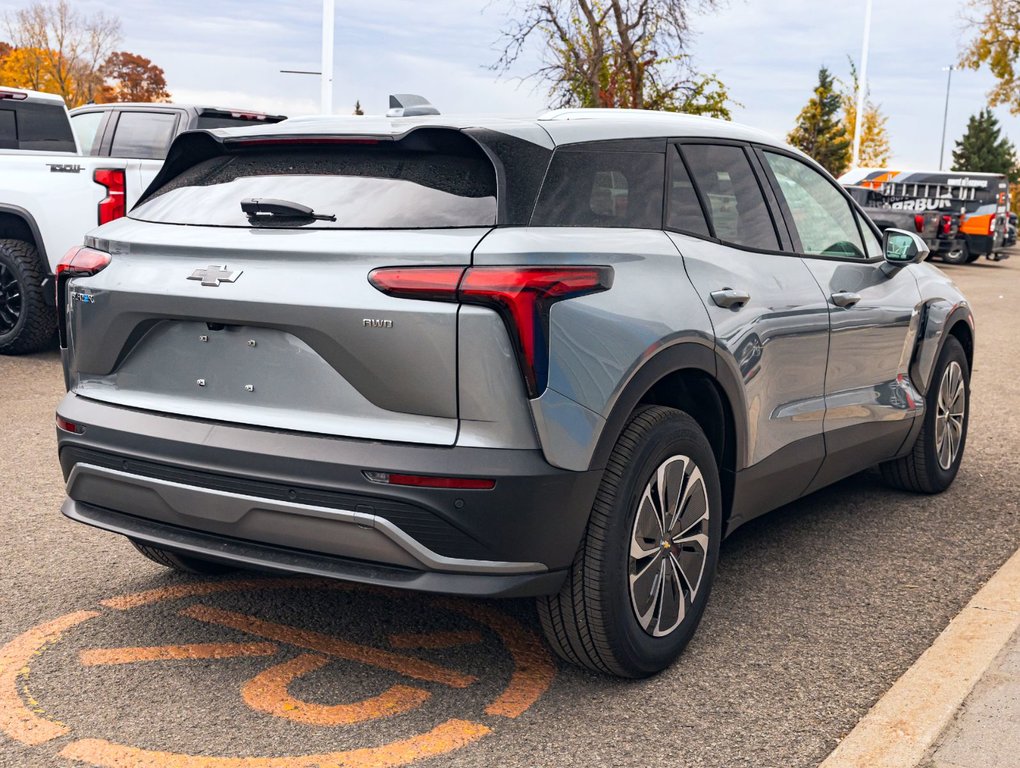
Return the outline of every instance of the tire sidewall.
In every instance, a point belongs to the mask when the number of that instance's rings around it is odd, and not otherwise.
[[[21,312],[12,330],[0,334],[0,348],[14,343],[23,331],[27,321],[29,307],[27,306],[29,299],[28,283],[19,259],[8,252],[4,245],[0,243],[0,260],[7,268],[11,270],[17,282],[18,288],[22,298]]]
[[[953,336],[949,336],[941,350],[926,400],[926,408],[924,428],[931,437],[926,441],[924,461],[927,465],[928,473],[939,491],[945,490],[952,484],[959,470],[965,450],[971,412],[970,393],[970,371],[965,352],[959,341]],[[942,468],[938,460],[936,444],[936,420],[938,395],[944,373],[953,360],[959,364],[963,373],[965,406],[962,437],[960,446],[956,457],[948,470]]]
[[[721,490],[715,458],[706,438],[690,417],[678,412],[682,418],[662,421],[650,430],[633,454],[613,503],[613,513],[606,533],[610,546],[603,564],[602,590],[609,620],[605,629],[613,646],[620,651],[613,654],[619,662],[636,667],[627,671],[637,677],[650,675],[669,665],[693,636],[706,606],[718,561],[722,528]],[[708,556],[696,598],[679,627],[666,637],[652,637],[641,627],[632,607],[629,586],[629,543],[640,498],[649,479],[663,461],[677,454],[689,456],[701,471],[708,496],[710,513]]]

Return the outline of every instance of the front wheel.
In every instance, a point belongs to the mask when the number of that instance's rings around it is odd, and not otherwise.
[[[556,652],[567,661],[598,671],[628,678],[648,677],[670,665],[691,639],[701,619],[715,575],[722,530],[721,490],[713,449],[695,420],[683,411],[653,405],[636,410],[613,450],[594,504],[586,532],[561,592],[538,600],[538,610],[545,635]]]
[[[950,486],[958,472],[965,448],[969,420],[970,370],[965,351],[957,338],[948,335],[939,357],[925,402],[924,422],[911,451],[904,457],[881,465],[882,476],[891,485],[897,488],[921,493],[940,493]]]

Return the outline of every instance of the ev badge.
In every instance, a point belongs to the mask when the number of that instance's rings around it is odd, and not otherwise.
[[[197,269],[186,279],[193,280],[200,280],[203,286],[218,287],[221,282],[233,283],[243,272],[243,270],[235,271],[228,271],[226,265],[209,265],[207,269]]]

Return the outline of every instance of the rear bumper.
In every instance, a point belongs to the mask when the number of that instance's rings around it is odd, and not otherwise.
[[[559,588],[584,529],[601,473],[564,471],[551,467],[538,451],[430,447],[351,440],[246,428],[142,412],[91,401],[71,394],[59,405],[60,416],[85,428],[81,435],[58,430],[58,449],[69,497],[63,511],[70,518],[171,549],[256,567],[305,573],[420,590],[477,595],[516,595],[554,592]],[[456,490],[387,486],[369,483],[362,470],[494,478],[492,490]]]

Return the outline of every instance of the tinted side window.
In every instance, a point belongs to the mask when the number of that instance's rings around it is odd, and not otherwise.
[[[170,113],[124,112],[119,116],[110,155],[114,157],[148,159],[163,159],[172,140],[178,116]]]
[[[785,198],[801,241],[802,253],[814,255],[827,255],[862,259],[866,258],[862,239],[850,204],[826,178],[804,163],[788,156],[765,152],[765,157],[779,184],[781,194]]]
[[[724,241],[742,246],[765,250],[779,250],[780,245],[764,198],[744,149],[738,146],[724,145],[690,144],[683,146],[682,153],[706,204],[715,236]]]
[[[667,228],[702,236],[710,236],[710,231],[698,196],[678,149],[674,146],[669,150],[671,163],[669,198],[667,204],[666,224]]]
[[[557,149],[554,154],[531,223],[535,226],[621,227],[661,229],[662,219],[665,156],[661,153]]]
[[[76,152],[76,147],[73,133],[64,106],[55,104],[25,103],[15,107],[19,149],[61,152]]]
[[[83,154],[94,154],[93,150],[97,131],[105,113],[99,112],[88,112],[78,114],[71,117],[71,121],[72,127],[78,139],[79,145]]]
[[[0,149],[18,149],[16,114],[13,110],[0,109]]]

